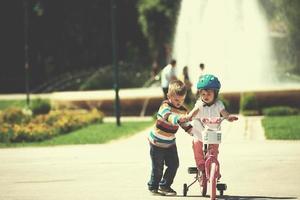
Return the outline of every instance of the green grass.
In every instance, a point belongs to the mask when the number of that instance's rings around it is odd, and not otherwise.
[[[12,143],[8,144],[0,143],[0,148],[13,147],[41,146],[69,145],[76,144],[101,144],[109,142],[109,141],[121,138],[126,138],[145,129],[153,124],[153,121],[147,121],[145,122],[123,122],[121,127],[117,127],[114,123],[107,123],[91,125],[85,128],[66,134],[67,135],[58,136],[49,140],[44,141],[40,142],[28,143]]]
[[[271,139],[292,140],[299,140],[300,138],[300,115],[296,115],[298,116],[286,116],[270,117],[266,117],[262,120],[262,124],[265,130],[265,134],[267,139]]]
[[[26,106],[26,101],[24,100],[0,100],[0,110],[3,110],[10,107],[17,107],[22,108]]]

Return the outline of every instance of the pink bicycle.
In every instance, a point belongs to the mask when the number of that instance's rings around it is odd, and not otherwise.
[[[194,183],[198,181],[200,185],[200,189],[202,196],[206,196],[208,188],[210,199],[215,200],[216,198],[216,190],[220,191],[220,196],[222,196],[224,191],[227,189],[227,185],[223,183],[218,183],[220,178],[220,166],[218,160],[216,156],[211,154],[208,150],[210,144],[221,144],[221,139],[222,133],[221,135],[220,127],[221,123],[225,118],[221,117],[215,120],[219,122],[217,127],[212,129],[205,125],[200,121],[204,129],[202,132],[203,140],[204,152],[203,150],[205,161],[205,170],[204,174],[195,167],[188,167],[188,174],[196,174],[195,179],[192,183],[188,185],[185,183],[183,186],[183,196],[186,196],[189,189]]]

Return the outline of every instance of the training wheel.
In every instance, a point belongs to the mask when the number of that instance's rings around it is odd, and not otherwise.
[[[224,192],[227,188],[227,185],[223,183],[218,183],[217,185],[217,189],[220,193],[220,196],[223,196],[223,190]]]
[[[188,189],[187,184],[183,184],[183,196],[186,196],[187,194]]]

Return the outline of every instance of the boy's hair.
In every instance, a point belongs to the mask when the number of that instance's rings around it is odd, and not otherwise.
[[[185,84],[182,81],[178,80],[174,80],[170,82],[168,92],[169,95],[174,95],[174,94],[179,96],[183,96],[186,95],[187,91]]]

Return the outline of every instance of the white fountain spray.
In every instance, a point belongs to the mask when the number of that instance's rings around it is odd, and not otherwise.
[[[178,73],[182,73],[182,67],[188,66],[191,79],[195,86],[200,73],[199,64],[204,63],[206,68],[204,73],[212,73],[219,77],[222,83],[222,90],[228,91],[241,90],[252,90],[267,86],[275,79],[272,70],[272,48],[268,28],[265,17],[262,14],[259,6],[257,0],[182,0],[175,36],[174,49],[174,53],[173,57],[177,59]]]

